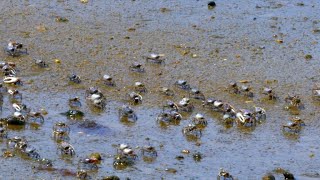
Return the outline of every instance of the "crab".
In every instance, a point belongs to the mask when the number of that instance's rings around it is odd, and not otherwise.
[[[13,101],[18,101],[18,102],[22,101],[22,95],[18,90],[8,89],[8,91],[7,91],[10,96],[10,99]]]
[[[186,80],[177,80],[174,85],[179,88],[185,90],[189,91],[190,90],[190,86],[187,82]]]
[[[220,100],[216,100],[212,98],[208,98],[207,100],[203,101],[202,107],[203,106],[209,108],[211,110],[217,111],[219,112],[223,111],[224,105],[224,103]]]
[[[75,98],[70,98],[68,101],[69,106],[72,108],[78,108],[82,106],[81,102],[79,97],[73,97]]]
[[[160,87],[159,92],[164,95],[169,96],[174,96],[174,91],[166,87]]]
[[[240,89],[236,82],[230,82],[227,89],[229,92],[229,93],[234,94],[240,94]]]
[[[65,123],[63,122],[57,122],[53,127],[53,138],[58,142],[65,141],[69,140],[70,127]]]
[[[220,167],[219,175],[218,173],[217,179],[220,180],[233,180],[234,179],[232,175],[228,172],[221,168]]]
[[[143,99],[141,95],[138,93],[134,92],[130,92],[128,95],[128,99],[131,104],[138,104],[142,103],[142,99]]]
[[[142,64],[135,62],[133,64],[129,66],[129,70],[134,71],[132,72],[137,72],[141,73],[145,72],[144,67],[143,69]]]
[[[81,79],[79,75],[78,77],[78,75],[74,73],[70,75],[69,78],[70,81],[76,83],[76,84],[80,84],[81,83]]]
[[[58,151],[61,152],[59,153],[63,155],[67,155],[71,156],[75,155],[75,151],[72,145],[68,143],[63,141],[64,142],[61,142],[58,146]]]
[[[67,116],[67,118],[74,119],[79,119],[83,118],[84,114],[82,111],[78,110],[68,110],[67,112],[61,113],[59,114]]]
[[[3,82],[6,84],[19,85],[23,85],[23,84],[20,78],[19,77],[7,76],[3,79]]]
[[[273,93],[273,89],[266,87],[265,87],[263,91],[263,94],[266,95],[267,99],[270,100],[276,100],[277,98],[274,92]]]
[[[305,125],[304,121],[300,118],[299,117],[295,117],[290,121],[292,122],[286,123],[288,124],[282,126],[282,128],[284,132],[293,133],[299,133],[301,130],[304,125],[305,127]]]
[[[245,127],[252,127],[256,125],[256,120],[253,113],[251,111],[244,109],[240,109],[236,114],[237,119],[236,120],[237,124]]]
[[[79,162],[78,169],[87,170],[97,170],[99,168],[97,164],[97,161],[94,160],[90,158],[83,158],[85,159],[81,159]]]
[[[19,136],[14,136],[16,137],[10,138],[7,140],[7,145],[9,148],[13,148],[17,145],[16,144],[22,141],[27,141],[25,139]]]
[[[82,180],[83,179],[87,179],[88,175],[87,171],[80,169],[82,170],[77,171],[76,176],[78,179]]]
[[[14,114],[13,115],[8,117],[7,119],[7,123],[11,125],[25,125],[27,120],[27,119],[24,115],[23,116],[21,112],[14,112]]]
[[[189,93],[190,98],[192,98],[202,100],[204,101],[205,99],[205,97],[203,93],[199,90],[195,88],[192,88]]]
[[[187,136],[192,136],[198,138],[200,138],[202,136],[202,132],[200,128],[197,127],[197,125],[190,123],[192,124],[190,124],[182,129],[182,133]]]
[[[144,146],[143,146],[141,150],[141,153],[143,157],[148,158],[153,158],[157,157],[157,152],[155,148],[155,147],[148,145]]]
[[[28,122],[29,120],[31,123],[40,125],[44,123],[44,118],[40,112],[29,112],[27,115]]]
[[[12,64],[6,63],[1,67],[2,73],[3,71],[4,76],[12,77],[16,76],[15,64]]]
[[[116,86],[115,82],[111,76],[106,74],[104,75],[103,76],[103,83],[108,86]]]
[[[131,122],[136,122],[138,118],[134,111],[130,106],[124,105],[119,109],[119,116],[120,120],[123,120]]]
[[[207,121],[202,114],[198,113],[193,117],[192,121],[192,125],[193,124],[201,128],[204,127],[206,127],[208,123]]]
[[[31,111],[30,108],[28,108],[25,104],[19,103],[13,103],[12,106],[15,110],[17,112],[23,113],[22,114],[22,115],[26,115]]]
[[[295,107],[299,107],[301,104],[301,100],[299,96],[297,95],[292,95],[288,94],[288,95],[285,99],[286,102]]]
[[[179,111],[179,108],[177,104],[176,104],[172,101],[168,100],[164,106],[163,105],[163,110],[164,112],[166,108],[167,110],[167,108],[171,111]]]
[[[163,58],[164,56],[164,54],[159,54],[151,53],[150,55],[146,57],[146,61],[149,62],[160,64],[164,63],[165,59]]]
[[[26,51],[22,51],[23,47],[23,45],[24,44],[13,41],[10,41],[5,49],[5,51],[6,51],[8,55],[15,57],[15,56],[19,56],[24,53],[27,54],[28,54],[27,49],[24,50]]]
[[[253,113],[256,120],[258,121],[262,121],[266,120],[266,112],[263,108],[259,107],[255,107],[255,109],[254,113]]]
[[[178,106],[181,111],[190,112],[192,112],[194,108],[194,107],[191,103],[189,98],[184,98],[179,102]]]
[[[41,68],[47,68],[48,66],[48,65],[44,60],[38,59],[34,59],[36,65]]]
[[[26,147],[23,151],[23,153],[24,153],[29,157],[32,159],[38,160],[39,158],[40,160],[40,156],[39,154],[34,147],[28,147],[30,146]]]
[[[106,104],[106,100],[104,96],[101,91],[93,87],[90,87],[92,88],[88,88],[90,89],[86,91],[86,99],[90,101],[91,101],[92,104],[96,107],[102,109],[104,108]]]
[[[252,91],[252,88],[248,86],[242,85],[240,90],[242,94],[243,93],[245,96],[249,97],[253,97],[254,95]]]
[[[115,169],[120,170],[127,168],[128,166],[132,166],[134,163],[134,159],[131,158],[127,156],[121,154],[117,154],[114,159],[113,165]]]
[[[320,83],[317,83],[317,85],[316,83],[312,89],[312,95],[314,99],[319,100],[320,100]]]
[[[144,84],[140,82],[135,82],[134,87],[135,91],[141,93],[146,93],[147,91],[147,90]]]
[[[157,122],[163,125],[168,125],[172,124],[177,125],[182,118],[182,115],[180,114],[176,111],[171,111],[169,112],[164,112],[160,113],[156,119]]]

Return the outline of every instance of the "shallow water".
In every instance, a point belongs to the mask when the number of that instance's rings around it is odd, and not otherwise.
[[[53,160],[54,168],[67,169],[76,173],[79,159],[84,158],[93,152],[101,152],[103,159],[98,171],[89,173],[91,179],[98,179],[108,175],[116,175],[122,178],[129,177],[133,179],[210,179],[216,176],[221,166],[239,179],[260,179],[265,174],[279,167],[289,171],[301,179],[320,173],[319,141],[319,102],[315,102],[311,96],[312,85],[319,81],[319,43],[320,33],[313,33],[314,29],[320,28],[320,5],[319,1],[260,0],[250,4],[246,1],[217,1],[217,7],[212,10],[208,10],[206,1],[181,0],[173,2],[168,0],[107,1],[91,0],[86,4],[75,1],[62,1],[17,0],[8,2],[0,2],[0,38],[4,48],[9,40],[15,40],[24,44],[30,54],[12,58],[0,51],[0,60],[16,62],[19,76],[25,84],[17,89],[23,93],[23,103],[34,110],[46,109],[45,123],[37,130],[27,125],[21,130],[9,129],[9,137],[24,136],[32,146],[36,147],[41,157]],[[166,129],[160,128],[155,120],[167,98],[157,93],[160,86],[170,86],[177,94],[171,100],[178,101],[189,94],[174,87],[174,82],[179,79],[185,79],[194,87],[198,87],[206,96],[224,100],[238,108],[252,108],[257,105],[267,110],[267,120],[252,130],[243,129],[236,127],[227,128],[220,122],[216,113],[212,113],[201,107],[201,102],[194,101],[196,108],[192,114],[185,115],[179,126],[171,126]],[[12,158],[0,158],[2,172],[1,179],[8,177],[34,179],[75,179],[58,170],[52,171],[36,170],[37,163],[17,155]],[[156,147],[158,154],[156,161],[147,164],[140,157],[133,167],[122,170],[115,170],[112,165],[116,149],[111,145],[127,143],[134,147],[150,144]],[[133,107],[140,119],[133,125],[127,125],[119,122],[118,109],[125,101],[125,94],[133,90],[133,83],[139,80],[145,84],[149,92],[143,96],[143,103]],[[307,123],[300,135],[293,137],[285,136],[281,130],[281,126],[294,116],[284,109],[285,104],[284,99],[288,93],[299,94],[305,107],[299,115]],[[59,121],[65,121],[71,125],[70,142],[76,150],[76,156],[69,159],[62,158],[56,151],[57,146],[52,137],[52,126]],[[86,129],[79,127],[79,122],[70,120],[59,114],[68,110],[68,99],[79,95],[84,106],[79,109],[85,112],[85,119],[95,120],[101,127],[97,129]],[[199,142],[188,141],[181,131],[198,111],[202,113],[210,120]],[[85,100],[85,90],[91,86],[98,86],[108,99],[106,110],[100,112],[88,105]],[[230,94],[223,90],[230,81],[249,80],[255,94],[253,100]],[[261,89],[266,86],[274,87],[279,100],[273,103],[262,101]],[[143,57],[152,52],[165,54],[165,64],[160,65],[147,63]],[[109,74],[113,76],[117,84],[116,88],[104,86],[101,81],[103,74]],[[134,62],[141,62],[147,72],[139,74],[129,71],[129,66]],[[14,112],[6,94],[1,117],[5,117]],[[68,83],[68,76],[75,71],[82,79],[81,85]],[[41,69],[34,64],[33,58],[43,59],[50,65],[47,69]],[[191,155],[198,151],[205,157],[199,162],[195,162]],[[56,16],[66,17],[69,22],[55,22]],[[165,168],[175,168],[177,173],[166,172]],[[188,149],[191,153],[187,155],[180,153],[184,149]],[[310,54],[314,57],[310,60],[304,59],[306,54]],[[0,146],[2,150],[7,149],[4,140]],[[179,155],[185,156],[183,160],[174,159]],[[61,59],[61,64],[55,63],[54,59]],[[276,43],[277,39],[283,40],[282,44]],[[279,179],[283,175],[275,174]],[[305,6],[298,6],[302,1]],[[48,29],[43,30],[41,24]]]

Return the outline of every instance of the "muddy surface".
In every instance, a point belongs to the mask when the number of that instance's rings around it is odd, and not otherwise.
[[[98,171],[88,172],[91,178],[96,179],[111,175],[136,179],[208,179],[216,176],[222,167],[239,179],[260,179],[265,174],[272,171],[280,180],[283,175],[274,173],[275,168],[282,168],[291,172],[300,179],[319,178],[320,160],[319,117],[320,103],[313,100],[311,91],[313,84],[320,81],[319,74],[320,2],[315,0],[304,1],[288,0],[275,1],[271,0],[261,0],[249,3],[245,1],[217,1],[217,7],[208,11],[207,1],[185,0],[171,1],[167,0],[159,1],[154,0],[116,1],[89,0],[87,4],[79,1],[55,0],[46,1],[34,0],[0,1],[0,40],[4,48],[10,39],[23,43],[30,54],[17,57],[10,57],[1,50],[0,60],[15,62],[24,85],[16,88],[23,93],[23,103],[36,112],[43,108],[48,111],[43,125],[36,129],[28,125],[21,129],[13,128],[9,129],[8,137],[23,136],[38,150],[41,157],[53,160],[54,170],[39,170],[36,162],[18,155],[11,158],[0,158],[1,179],[54,179],[73,179],[80,159],[87,157],[91,152],[100,152],[103,159]],[[226,101],[238,108],[252,109],[255,105],[267,110],[267,120],[252,129],[225,126],[221,123],[220,116],[203,108],[200,101],[192,100],[196,107],[193,113],[185,114],[179,125],[162,128],[156,123],[156,118],[167,99],[178,101],[189,94],[174,87],[174,82],[179,79],[185,79],[194,87],[198,87],[208,97],[212,97]],[[114,170],[112,163],[116,151],[114,145],[126,143],[135,148],[150,144],[158,150],[158,158],[153,162],[145,162],[139,157],[134,166],[121,170]],[[138,120],[133,126],[119,122],[118,108],[125,104],[126,94],[131,91],[136,80],[145,83],[149,93],[143,95],[143,103],[133,107],[138,116]],[[299,116],[305,120],[306,125],[298,136],[288,136],[282,132],[281,127],[295,115],[286,110],[284,98],[289,93],[300,95],[305,108],[299,111]],[[76,156],[71,158],[62,157],[57,152],[57,145],[52,136],[52,126],[59,121],[63,121],[71,125],[70,142],[76,150]],[[200,140],[190,141],[180,132],[197,112],[203,113],[209,122]],[[84,119],[94,120],[98,126],[88,127],[75,120],[71,120],[59,114],[69,110],[68,99],[76,96],[80,97],[83,106],[79,109],[85,113]],[[107,96],[107,105],[105,110],[99,111],[86,103],[85,90],[91,86],[97,86]],[[247,79],[255,94],[254,98],[245,98],[240,95],[232,95],[223,90],[230,81],[240,81]],[[262,101],[261,89],[266,86],[273,88],[280,100],[273,103]],[[153,52],[165,54],[165,64],[149,64],[143,57]],[[6,117],[13,112],[8,96],[4,94],[4,100],[1,117]],[[114,76],[117,87],[106,87],[100,80],[105,73]],[[159,86],[166,86],[175,90],[175,96],[170,99],[158,93]],[[133,61],[143,63],[146,73],[135,73],[128,70]],[[69,83],[68,76],[74,72],[81,76],[82,81],[79,85]],[[49,67],[42,69],[34,64],[33,57],[47,61]],[[192,155],[199,152],[204,156],[200,161],[195,161]],[[2,152],[6,150],[6,141],[2,140],[0,145]],[[57,17],[67,18],[68,22],[57,22]],[[190,150],[191,154],[181,154],[184,149]],[[173,167],[177,172],[164,171]],[[185,156],[178,161],[175,156]],[[308,54],[312,55],[311,59],[304,58]],[[54,59],[59,59],[62,63],[56,63]]]

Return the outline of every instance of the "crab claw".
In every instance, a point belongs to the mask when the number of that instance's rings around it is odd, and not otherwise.
[[[20,78],[16,77],[5,77],[3,80],[4,83],[9,84],[20,82]]]
[[[237,118],[243,123],[245,123],[245,119],[242,113],[240,112],[239,111],[236,115]]]

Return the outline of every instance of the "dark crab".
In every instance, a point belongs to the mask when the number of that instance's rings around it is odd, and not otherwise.
[[[144,84],[140,82],[135,82],[134,86],[134,90],[137,92],[142,93],[146,93],[147,91],[147,90]]]
[[[291,105],[292,106],[297,107],[301,106],[301,100],[299,96],[297,95],[292,95],[288,94],[288,95],[285,99],[285,101]]]
[[[264,94],[268,100],[276,100],[277,98],[273,90],[273,89],[266,87],[263,89],[263,93],[261,94]]]
[[[189,93],[190,98],[192,98],[202,100],[204,101],[205,99],[205,97],[203,93],[199,90],[195,88],[192,88]]]
[[[119,109],[119,116],[120,120],[124,121],[135,122],[136,122],[138,118],[137,117],[137,116],[134,111],[130,106],[124,105]]]
[[[74,83],[79,84],[81,83],[81,79],[79,75],[78,77],[78,75],[74,73],[69,76],[69,80]]]
[[[75,155],[75,151],[72,145],[66,142],[61,142],[58,146],[58,151],[61,152],[59,153],[63,155],[67,155],[71,156]]]
[[[234,179],[232,175],[228,172],[221,168],[217,177],[217,180],[233,180]]]
[[[115,82],[111,76],[106,74],[107,75],[103,75],[103,83],[108,86],[116,86]]]
[[[81,102],[79,97],[73,97],[75,98],[70,98],[68,101],[69,106],[72,108],[78,108],[82,106]]]
[[[177,80],[174,85],[179,88],[185,90],[189,91],[190,90],[190,86],[187,82],[186,80]]]
[[[199,128],[203,128],[207,126],[208,122],[207,121],[202,114],[198,113],[193,117],[192,121],[192,125],[193,124],[199,127]]]
[[[246,127],[252,127],[256,125],[256,120],[253,113],[251,111],[244,109],[240,109],[239,112],[236,113],[236,117],[237,117],[236,121],[238,125]]]
[[[165,59],[163,58],[164,56],[164,54],[160,54],[152,53],[150,55],[146,57],[146,61],[149,62],[153,63],[160,64],[164,63]]]
[[[228,89],[229,93],[234,94],[240,94],[240,92],[241,92],[239,87],[236,82],[230,82],[227,88],[227,91]]]
[[[176,111],[170,111],[168,112],[163,112],[158,115],[156,119],[159,124],[162,125],[169,125],[173,124],[174,125],[178,125],[181,119],[182,119],[182,115],[180,114]]]
[[[128,99],[129,103],[134,104],[134,105],[142,103],[142,99],[143,99],[141,95],[138,93],[134,92],[130,92],[127,96],[128,96]]]
[[[133,64],[129,66],[129,70],[134,71],[132,72],[137,72],[141,73],[145,72],[144,67],[143,69],[142,64],[135,62]]]
[[[191,103],[189,98],[184,98],[179,102],[178,106],[180,111],[188,112],[192,112],[194,108],[193,104]]]
[[[291,122],[287,123],[287,124],[282,126],[282,129],[284,132],[297,134],[298,133],[300,132],[303,126],[305,126],[305,125],[304,121],[300,118],[299,117],[295,117],[293,118],[292,118]]]
[[[201,129],[196,126],[198,125],[193,124],[189,124],[189,125],[185,127],[182,129],[182,133],[186,136],[191,136],[196,138],[200,138],[202,135],[202,131]]]

